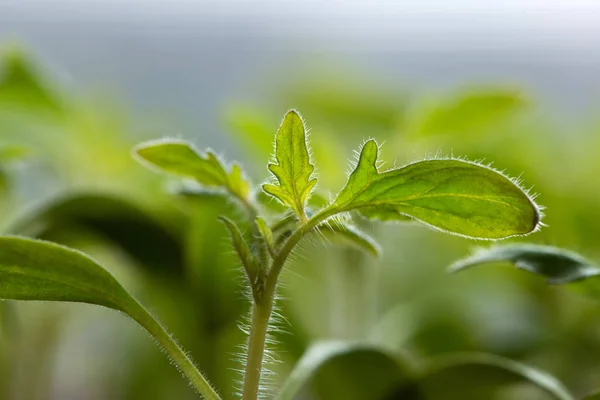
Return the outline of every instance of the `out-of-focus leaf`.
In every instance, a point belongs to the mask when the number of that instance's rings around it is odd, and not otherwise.
[[[234,222],[225,217],[221,216],[219,218],[226,226],[230,233],[233,246],[243,264],[251,284],[255,284],[258,277],[259,269],[256,259],[252,254],[239,229]]]
[[[278,184],[263,184],[263,190],[278,199],[284,204],[290,207],[302,219],[305,215],[305,205],[317,181],[312,175],[314,171],[314,167],[311,162],[306,139],[306,135],[304,123],[300,115],[292,109],[285,116],[277,132],[275,142],[275,155],[277,164],[269,164],[268,168],[277,179]]]
[[[448,356],[431,362],[420,374],[419,384],[426,394],[428,399],[446,399],[450,400],[469,399],[479,399],[490,398],[490,391],[508,385],[524,382],[528,382],[542,390],[556,400],[574,400],[574,398],[559,380],[549,374],[515,361],[501,357],[488,354],[466,354]]]
[[[28,147],[19,145],[10,145],[6,145],[0,146],[0,164],[12,163],[12,162],[24,160],[32,154],[32,149]]]
[[[135,147],[134,152],[142,162],[167,173],[193,179],[205,186],[224,188],[242,201],[247,202],[249,191],[249,183],[243,178],[241,168],[237,165],[233,165],[228,173],[223,164],[212,151],[207,151],[205,155],[200,154],[189,142],[174,140],[157,140],[143,143]]]
[[[64,104],[61,98],[47,86],[37,74],[30,61],[18,50],[12,49],[4,55],[0,69],[0,109],[11,110],[15,110],[21,112],[33,112],[54,118],[64,112]]]
[[[321,234],[328,240],[351,246],[368,253],[376,257],[380,256],[381,252],[381,247],[372,237],[354,226],[342,223],[332,222],[332,223],[320,225],[318,229],[319,234]]]
[[[596,393],[589,394],[583,397],[582,400],[600,400],[600,392],[594,392]]]
[[[536,229],[540,221],[540,213],[533,200],[510,179],[491,169],[477,164],[455,159],[436,159],[417,162],[381,173],[377,169],[378,147],[375,141],[370,140],[363,146],[357,166],[350,176],[347,183],[327,211],[329,214],[382,207],[388,215],[392,210],[399,214],[409,216],[428,225],[446,232],[474,238],[487,239],[497,239],[511,236],[528,234]]]
[[[51,240],[72,229],[82,228],[100,235],[126,252],[141,264],[160,275],[169,275],[182,278],[184,273],[183,238],[159,219],[137,205],[122,198],[93,194],[82,193],[63,197],[44,204],[37,209],[30,211],[8,227],[8,232]]]
[[[529,102],[521,91],[508,88],[489,88],[491,89],[470,90],[459,94],[453,98],[444,101],[440,104],[429,110],[420,123],[416,133],[425,135],[450,133],[467,135],[481,129],[497,126],[510,117],[525,109]]]
[[[284,86],[284,92],[281,97],[285,102],[294,104],[325,122],[337,127],[342,127],[345,136],[351,131],[357,135],[367,129],[371,131],[375,129],[388,132],[394,130],[404,118],[407,103],[405,98],[399,95],[380,82],[360,80],[365,76],[344,75],[337,68],[333,74],[322,74],[298,80],[291,85]]]
[[[257,160],[264,160],[269,158],[272,153],[273,147],[273,136],[272,121],[259,111],[249,109],[237,106],[229,109],[226,116],[227,123],[233,133],[245,146],[249,147],[256,156]]]
[[[116,279],[106,270],[92,259],[80,252],[54,243],[15,236],[0,237],[0,299],[12,300],[62,301],[95,304],[123,312],[144,327],[165,349],[199,392],[208,399],[218,400],[219,397],[181,349],[164,329]]]
[[[579,255],[575,253],[554,247],[549,246],[526,244],[518,244],[514,245],[495,246],[479,249],[470,256],[454,263],[449,268],[450,272],[457,272],[472,267],[492,263],[510,263],[521,269],[546,277],[549,284],[563,284],[600,275],[600,268]]]
[[[344,384],[334,388],[335,395],[323,398],[337,398],[349,400],[370,399],[381,399],[400,386],[410,384],[412,380],[411,374],[401,363],[395,355],[375,346],[362,343],[335,341],[325,341],[314,344],[309,348],[298,362],[284,383],[276,398],[278,400],[293,400],[303,387],[310,383],[315,376],[325,372],[325,368],[330,368],[330,374],[338,373]],[[406,400],[413,400],[413,397],[405,397]],[[329,386],[333,386],[332,382],[328,382]]]
[[[399,213],[394,207],[378,206],[372,207],[365,207],[358,210],[359,214],[369,219],[375,219],[380,221],[389,222],[409,222],[414,221],[410,216]]]

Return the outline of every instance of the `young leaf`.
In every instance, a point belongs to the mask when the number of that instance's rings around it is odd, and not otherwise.
[[[334,242],[338,242],[349,245],[366,252],[376,257],[380,256],[381,252],[381,249],[378,243],[374,239],[364,232],[355,227],[350,225],[332,222],[334,223],[320,225],[318,228],[320,234],[322,234],[325,238]]]
[[[2,236],[0,240],[0,299],[12,300],[64,301],[94,304],[124,312],[147,330],[164,348],[192,384],[206,399],[215,400],[221,399],[194,365],[190,359],[156,319],[107,271],[93,260],[81,252],[48,242],[15,236]]]
[[[384,210],[388,219],[390,213],[396,213],[402,218],[408,216],[433,227],[447,232],[478,239],[498,239],[516,235],[528,234],[536,229],[540,221],[540,213],[533,200],[512,181],[494,170],[477,164],[455,159],[436,159],[417,162],[381,173],[377,169],[378,147],[374,140],[370,140],[363,146],[357,166],[350,176],[346,185],[341,191],[332,205],[328,207],[327,214],[366,209],[371,214],[373,209]]]
[[[449,268],[449,272],[458,272],[464,269],[484,264],[508,262],[521,269],[546,277],[549,284],[563,284],[600,275],[600,267],[594,265],[576,253],[549,246],[525,244],[517,244],[515,245],[496,246],[480,249],[470,256],[454,263]]]
[[[436,399],[440,398],[449,399],[482,398],[488,398],[490,388],[506,385],[510,385],[522,382],[528,382],[541,389],[554,399],[561,400],[574,400],[574,398],[559,380],[547,373],[518,362],[498,356],[487,354],[460,354],[442,357],[429,363],[420,374],[419,383],[429,398]]]
[[[144,164],[148,164],[165,172],[180,176],[194,179],[199,183],[206,186],[226,188],[232,195],[247,203],[249,191],[249,184],[243,177],[239,166],[233,165],[229,173],[214,153],[207,151],[203,156],[188,142],[176,140],[161,140],[143,143],[135,147],[134,152]]]
[[[362,398],[381,398],[383,394],[398,385],[406,385],[411,383],[411,376],[397,355],[373,345],[362,343],[338,341],[322,341],[311,346],[297,363],[288,377],[284,382],[282,387],[275,400],[292,400],[296,398],[297,394],[303,386],[310,382],[313,376],[326,364],[343,357],[368,353],[378,357],[378,364],[386,364],[386,367],[392,370],[387,373],[384,382],[377,382],[377,386],[385,387],[385,391],[378,396],[373,396],[375,381],[378,377],[373,377],[369,385],[361,385],[371,396]],[[359,368],[355,363],[352,367]]]
[[[302,221],[305,217],[305,206],[313,188],[317,184],[317,179],[311,178],[314,171],[314,167],[311,162],[307,144],[304,122],[299,114],[292,109],[285,116],[276,134],[275,151],[276,164],[269,164],[268,168],[278,180],[278,185],[268,184],[263,185],[264,191],[277,198],[284,204],[292,208]]]
[[[273,258],[275,255],[275,247],[274,242],[273,233],[269,227],[264,219],[258,216],[255,221],[257,227],[266,244],[269,253]]]
[[[225,225],[230,232],[233,245],[238,255],[244,266],[249,280],[252,285],[256,283],[259,276],[259,267],[240,231],[236,224],[229,219],[223,216],[219,217],[219,218]]]

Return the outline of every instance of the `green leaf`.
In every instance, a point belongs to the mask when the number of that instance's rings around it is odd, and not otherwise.
[[[157,217],[152,213],[139,205],[124,198],[88,193],[75,193],[47,201],[34,209],[30,209],[22,216],[11,223],[8,228],[10,233],[34,237],[66,244],[63,239],[70,237],[73,231],[85,230],[97,235],[111,244],[124,251],[137,262],[159,276],[172,276],[184,279],[184,235],[178,230],[171,227],[167,221]]]
[[[259,266],[236,224],[229,219],[223,216],[218,217],[225,225],[229,231],[234,248],[240,259],[246,271],[249,280],[252,285],[256,284],[259,274]]]
[[[490,390],[504,386],[524,382],[528,382],[539,388],[556,400],[574,400],[574,398],[560,381],[547,373],[509,359],[489,354],[465,354],[446,356],[430,362],[420,373],[419,384],[429,398],[436,399],[461,400],[467,398],[490,398]]]
[[[484,89],[468,90],[458,94],[426,111],[415,132],[425,135],[440,134],[460,134],[465,137],[475,132],[480,132],[486,129],[495,128],[526,109],[530,102],[521,91],[510,88],[497,87]]]
[[[351,225],[335,222],[325,224],[318,226],[318,232],[324,236],[328,240],[329,240],[351,246],[364,251],[376,257],[381,256],[381,249],[379,244],[369,235],[357,228]]]
[[[213,152],[209,151],[201,155],[189,142],[175,140],[159,140],[142,143],[135,147],[134,152],[142,162],[165,172],[184,177],[193,179],[204,186],[224,188],[242,201],[247,202],[249,191],[249,184],[243,177],[242,171],[238,165],[233,165],[229,173],[223,164]]]
[[[269,227],[264,219],[258,216],[255,221],[257,228],[264,240],[268,250],[271,256],[274,257],[276,256],[275,247],[273,233]]]
[[[295,399],[300,390],[306,385],[323,369],[328,365],[340,360],[339,367],[343,368],[344,386],[345,391],[343,395],[338,391],[335,398],[352,399],[374,399],[381,398],[400,385],[408,385],[411,381],[410,373],[402,365],[397,356],[377,346],[363,343],[336,341],[323,341],[312,345],[305,353],[295,366],[286,380],[275,400],[291,400]],[[331,386],[333,382],[329,381],[327,386]],[[365,362],[364,357],[368,357],[369,361]],[[409,400],[413,398],[402,397]]]
[[[600,400],[600,392],[596,392],[589,394],[583,397],[582,400]]]
[[[65,110],[65,105],[63,99],[53,90],[46,83],[38,73],[33,64],[22,51],[17,48],[12,48],[3,55],[2,66],[3,73],[0,77],[0,110],[33,112],[40,116],[45,116],[53,118],[61,115]]]
[[[317,184],[317,179],[311,178],[314,171],[314,167],[311,162],[306,139],[306,135],[304,123],[300,115],[292,109],[285,116],[277,132],[275,142],[275,152],[276,164],[269,164],[268,168],[278,180],[278,185],[268,184],[263,184],[263,190],[278,199],[284,204],[292,208],[301,219],[305,219],[305,206],[313,188]]]
[[[154,317],[107,271],[92,259],[81,252],[49,242],[15,236],[0,237],[0,299],[10,300],[62,301],[95,304],[123,312],[139,323],[160,343],[197,390],[207,399],[216,400],[220,398],[185,353]]]
[[[510,263],[521,269],[546,277],[549,284],[563,284],[600,275],[600,268],[579,255],[575,253],[554,247],[549,246],[525,244],[518,244],[514,245],[496,246],[479,249],[470,256],[455,262],[449,268],[450,272],[458,272],[471,267],[492,263]]]
[[[408,216],[428,225],[446,232],[479,239],[498,239],[516,235],[524,235],[536,230],[540,221],[540,211],[531,198],[512,181],[503,175],[489,168],[470,162],[454,159],[439,159],[420,161],[395,169],[380,173],[377,168],[378,154],[378,147],[375,141],[369,140],[362,148],[358,164],[334,202],[326,211],[328,215],[354,210],[381,208],[387,214],[394,212],[402,216]]]

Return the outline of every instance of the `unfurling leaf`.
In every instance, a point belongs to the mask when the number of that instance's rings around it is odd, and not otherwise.
[[[456,262],[448,268],[452,272],[457,272],[464,269],[484,264],[508,262],[521,269],[546,277],[549,284],[563,284],[600,275],[600,267],[594,265],[576,253],[549,246],[525,244],[497,246],[480,249],[470,256]]]
[[[62,301],[95,304],[123,312],[144,327],[162,346],[200,394],[210,400],[220,400],[219,396],[193,364],[190,359],[163,327],[111,274],[92,259],[81,252],[49,242],[14,236],[2,236],[0,240],[0,299],[10,300]]]
[[[253,286],[255,284],[258,277],[259,269],[258,265],[240,231],[236,224],[226,217],[221,216],[219,218],[225,225],[230,232],[233,245],[235,250],[243,264],[250,282]]]
[[[528,234],[536,229],[540,221],[540,212],[531,198],[512,181],[503,175],[489,168],[477,164],[455,159],[436,159],[417,162],[395,169],[379,173],[377,166],[378,147],[374,140],[370,140],[363,146],[357,166],[350,176],[347,183],[327,210],[328,214],[357,210],[366,210],[366,215],[372,215],[375,209],[385,213],[386,220],[395,212],[400,218],[407,216],[433,227],[447,232],[478,239],[498,239],[516,235]]]
[[[145,163],[171,174],[193,179],[204,186],[224,188],[236,197],[245,202],[247,201],[249,192],[249,184],[243,177],[242,171],[238,165],[233,165],[229,173],[216,155],[209,151],[202,155],[188,142],[177,140],[160,140],[143,143],[135,147],[134,152]]]
[[[332,223],[320,225],[318,229],[320,234],[324,235],[326,239],[355,247],[356,248],[377,257],[381,254],[381,250],[379,244],[370,236],[364,232],[353,226],[340,223],[332,222]]]
[[[317,181],[312,175],[314,171],[314,167],[311,162],[306,139],[306,135],[304,123],[300,115],[292,109],[285,116],[276,134],[275,151],[276,164],[269,164],[268,168],[277,179],[278,184],[263,184],[263,190],[278,199],[284,204],[292,208],[295,213],[304,221],[305,217],[305,205]]]

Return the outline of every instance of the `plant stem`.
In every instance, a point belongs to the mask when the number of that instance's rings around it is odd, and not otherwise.
[[[310,218],[292,233],[275,256],[268,274],[264,283],[264,291],[260,293],[253,293],[255,301],[252,309],[251,326],[244,380],[242,400],[257,400],[260,387],[260,383],[268,326],[273,307],[278,279],[280,273],[288,257],[303,236],[327,218],[332,214],[328,209]]]
[[[126,311],[130,315],[156,339],[182,373],[187,377],[191,384],[205,400],[221,400],[221,398],[194,364],[191,359],[166,330],[161,323],[136,300],[132,298],[133,300]]]
[[[263,361],[269,321],[273,306],[274,296],[272,295],[263,297],[261,301],[254,304],[252,309],[251,328],[248,346],[248,352],[242,400],[255,400],[258,398]]]

